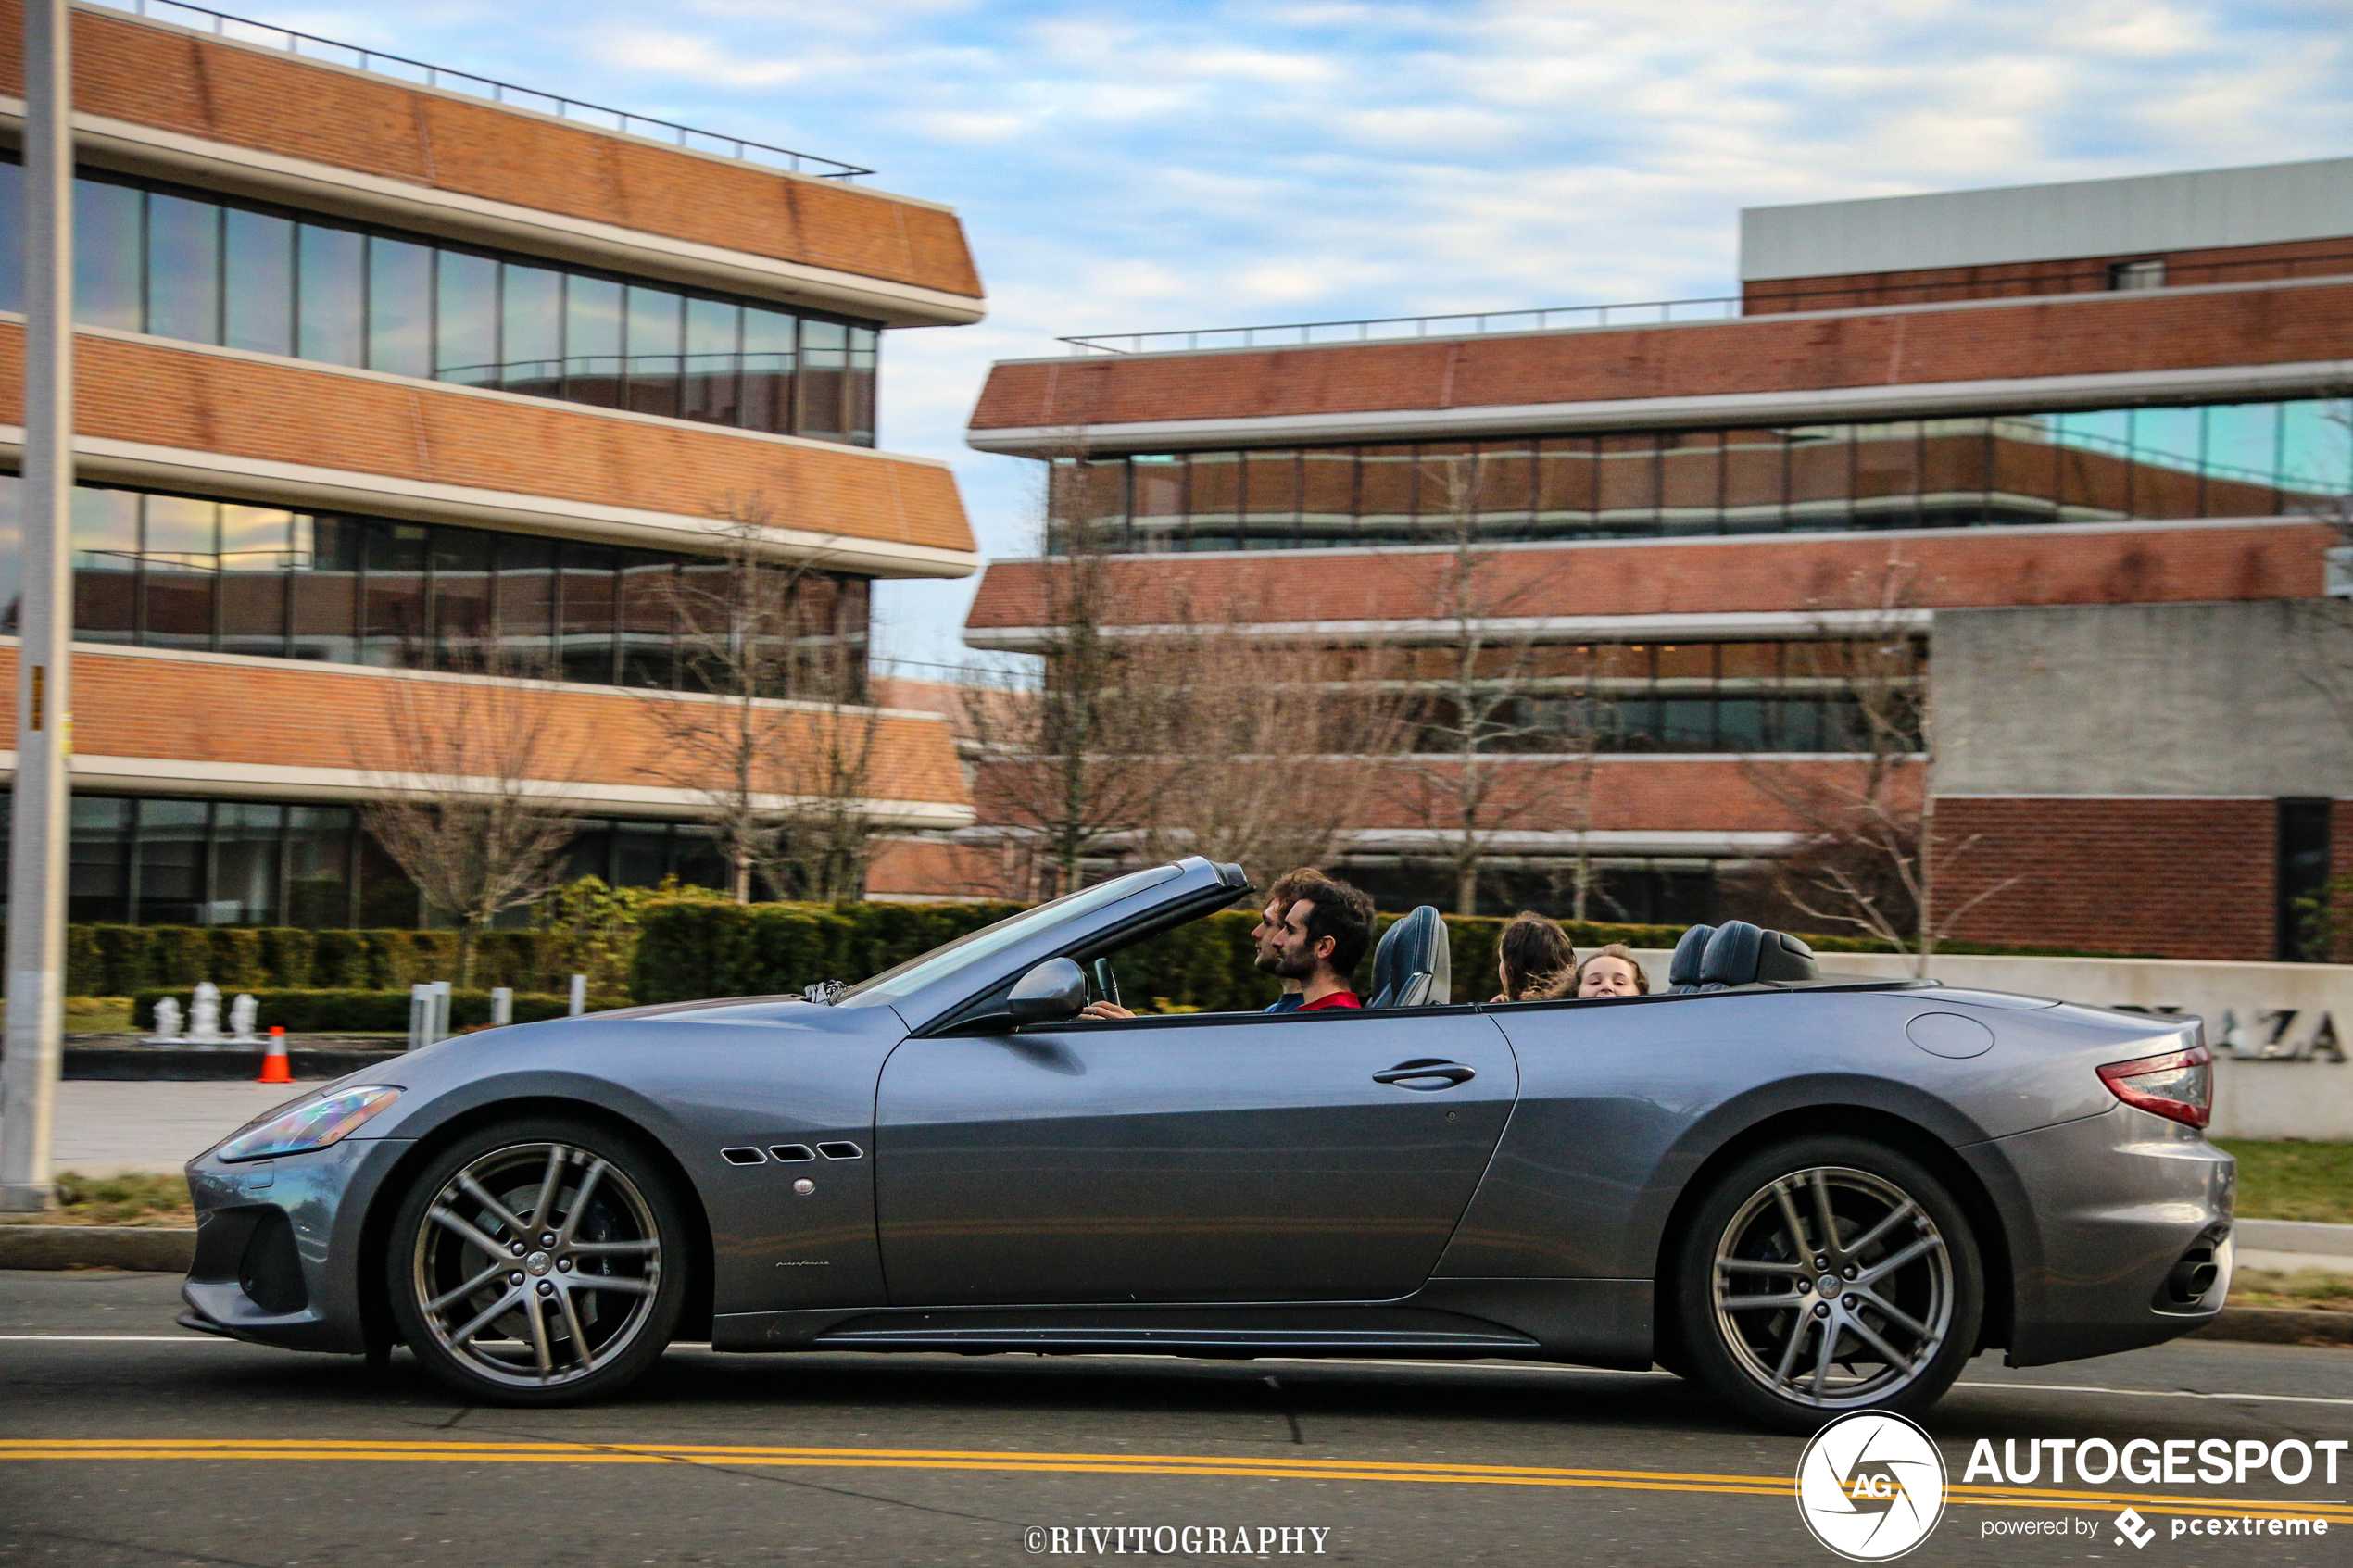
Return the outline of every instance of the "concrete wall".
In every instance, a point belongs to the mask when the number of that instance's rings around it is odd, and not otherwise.
[[[1742,212],[1741,260],[1743,280],[1806,277],[2259,244],[2353,234],[2353,157],[2246,168],[1746,209]]]
[[[1938,610],[1932,633],[1939,796],[2074,796],[2353,797],[2353,734],[2332,696],[2353,699],[2353,613],[2333,601],[2271,601]]]
[[[1931,974],[1947,985],[2037,996],[2095,1006],[2202,1017],[2217,1060],[2212,1136],[2353,1141],[2353,1043],[2338,1044],[2353,1034],[2353,966],[2246,962],[2204,963],[2164,960],[2052,959],[1949,955],[1933,960]],[[1909,978],[1910,960],[1892,955],[1831,954],[1822,959],[1824,970],[1885,978]],[[1669,952],[1639,953],[1655,985],[1664,985]]]

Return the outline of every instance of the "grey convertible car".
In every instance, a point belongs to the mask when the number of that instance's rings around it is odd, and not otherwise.
[[[682,1337],[728,1351],[916,1350],[1523,1359],[1681,1373],[1761,1423],[1806,1429],[1843,1411],[1926,1407],[1983,1347],[2032,1366],[2164,1342],[2214,1317],[2229,1287],[2233,1162],[2204,1138],[2211,1066],[2197,1023],[1934,985],[1822,976],[1803,942],[1738,922],[1686,935],[1667,993],[1585,1002],[1474,1005],[1451,1000],[1443,922],[1420,909],[1383,937],[1365,1010],[1078,1019],[1122,949],[1248,895],[1240,870],[1193,859],[1126,875],[1028,910],[844,990],[648,1008],[497,1030],[444,1042],[273,1110],[188,1166],[201,1223],[183,1324],[283,1348],[382,1356],[397,1341],[470,1399],[542,1405],[613,1394]]]

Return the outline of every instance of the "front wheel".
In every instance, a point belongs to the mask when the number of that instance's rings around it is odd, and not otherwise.
[[[613,1393],[646,1371],[665,1348],[681,1310],[689,1273],[683,1213],[661,1168],[635,1141],[586,1123],[534,1119],[488,1127],[458,1142],[422,1172],[396,1212],[385,1274],[401,1336],[430,1371],[473,1401],[529,1405],[568,1404]]]
[[[1865,1410],[1909,1412],[1930,1406],[1948,1388],[1973,1352],[1983,1309],[1983,1276],[1976,1244],[1964,1215],[1941,1181],[1918,1162],[1884,1146],[1853,1137],[1795,1139],[1745,1160],[1713,1184],[1680,1244],[1674,1303],[1683,1352],[1697,1377],[1753,1420],[1806,1433],[1840,1414]]]

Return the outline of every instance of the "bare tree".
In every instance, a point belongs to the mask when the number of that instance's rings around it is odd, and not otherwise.
[[[565,781],[577,774],[584,747],[559,724],[555,691],[538,674],[508,667],[488,642],[473,660],[480,677],[461,680],[387,679],[379,744],[354,743],[372,794],[359,807],[363,826],[415,885],[428,908],[458,927],[460,943],[458,985],[472,987],[480,935],[504,911],[532,902],[560,882],[565,848],[576,830],[577,799]]]
[[[1176,736],[1168,701],[1173,684],[1169,644],[1157,636],[1120,635],[1114,629],[1111,507],[1085,457],[1084,440],[1074,436],[1047,464],[1042,483],[1038,623],[1052,630],[1038,686],[1019,701],[1004,701],[1003,682],[975,684],[964,715],[979,751],[975,791],[986,817],[1028,838],[1064,892],[1082,884],[1085,862],[1119,849],[1152,819],[1154,793],[1169,785]]]
[[[1392,771],[1409,811],[1434,833],[1453,881],[1456,913],[1475,914],[1482,876],[1503,839],[1538,821],[1557,820],[1565,802],[1577,834],[1576,902],[1580,919],[1594,884],[1589,840],[1596,752],[1611,728],[1611,708],[1590,650],[1545,644],[1532,626],[1515,627],[1553,584],[1561,570],[1534,571],[1499,557],[1481,536],[1485,455],[1475,451],[1423,460],[1421,477],[1441,495],[1444,555],[1439,558],[1435,634],[1409,658],[1407,680],[1417,695],[1414,738]]]
[[[1915,973],[1924,975],[1935,953],[1970,910],[2018,883],[2015,877],[1990,884],[1945,909],[1939,887],[1983,836],[1952,839],[1937,833],[1933,770],[1936,758],[1932,706],[1927,699],[1925,664],[1909,613],[1917,599],[1917,565],[1894,554],[1875,571],[1855,573],[1849,596],[1861,616],[1819,617],[1809,650],[1815,678],[1828,676],[1845,708],[1846,752],[1802,771],[1744,757],[1743,777],[1801,822],[1802,842],[1792,853],[1761,867],[1761,891],[1817,922],[1857,929],[1911,958]]]
[[[1200,627],[1187,615],[1162,646],[1163,658],[1128,677],[1165,683],[1156,697],[1182,750],[1167,757],[1164,786],[1153,792],[1136,843],[1148,861],[1194,853],[1242,865],[1261,886],[1293,866],[1331,864],[1345,831],[1363,820],[1365,806],[1380,785],[1375,761],[1394,755],[1402,729],[1403,696],[1358,652],[1260,635],[1251,624],[1268,617],[1252,605],[1233,604],[1218,622]]]
[[[663,743],[652,764],[657,776],[698,797],[731,870],[735,897],[749,902],[756,876],[782,897],[834,901],[862,896],[874,827],[868,800],[879,718],[867,700],[864,628],[849,624],[844,595],[824,549],[782,558],[772,545],[769,505],[757,495],[729,498],[711,558],[686,568],[666,585],[688,696],[648,694],[641,699]]]

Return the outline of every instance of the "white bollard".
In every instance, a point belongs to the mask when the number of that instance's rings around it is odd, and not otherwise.
[[[431,1005],[429,986],[421,982],[411,985],[409,1017],[407,1050],[418,1050],[428,1042]]]
[[[576,973],[571,976],[570,989],[569,1014],[575,1017],[585,1014],[586,1010],[587,976]]]
[[[431,983],[431,1003],[429,1044],[448,1037],[451,1033],[450,1016],[452,989],[451,983],[446,981]]]
[[[512,1007],[513,992],[510,987],[496,987],[490,992],[491,1010],[490,1023],[494,1026],[504,1026],[512,1023]]]

